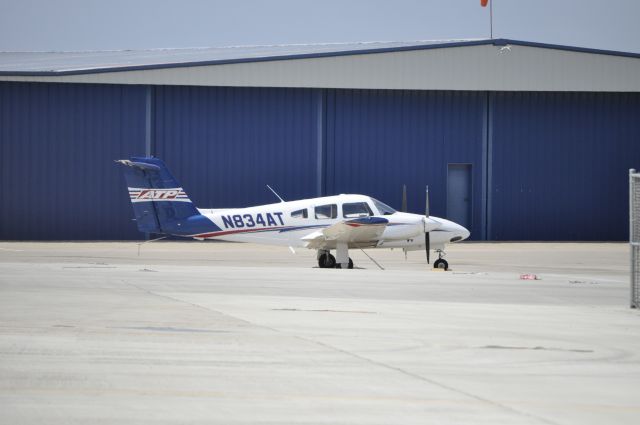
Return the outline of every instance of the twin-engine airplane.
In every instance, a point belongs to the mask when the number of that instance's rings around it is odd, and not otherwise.
[[[433,266],[448,269],[448,263],[442,257],[445,244],[466,239],[470,233],[466,228],[445,219],[429,216],[427,195],[427,210],[425,215],[400,212],[369,196],[350,194],[315,198],[286,202],[282,200],[278,203],[238,209],[197,209],[161,159],[150,157],[135,157],[128,160],[115,161],[126,166],[125,176],[138,230],[144,232],[192,238],[198,240],[214,239],[238,242],[248,242],[317,249],[318,266],[322,268],[354,268],[348,253],[349,248],[400,248],[406,251],[425,249],[428,263],[431,250],[435,250],[440,256]],[[332,249],[336,254],[335,258],[331,253]]]

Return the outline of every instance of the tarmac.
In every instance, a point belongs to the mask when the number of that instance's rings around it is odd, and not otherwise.
[[[315,252],[245,244],[159,241],[140,245],[134,242],[88,243],[0,243],[0,424],[456,424],[638,424],[640,419],[640,311],[629,308],[629,253],[627,243],[460,243],[447,249],[451,271],[434,271],[426,264],[424,252],[410,252],[406,261],[402,251],[367,251],[383,271],[360,251],[351,250],[356,270],[317,269]],[[521,274],[534,274],[539,280],[520,280]]]

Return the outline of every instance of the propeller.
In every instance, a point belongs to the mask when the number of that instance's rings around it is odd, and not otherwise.
[[[426,193],[425,216],[423,219],[424,230],[425,236],[425,247],[426,253],[427,263],[430,264],[430,232],[435,229],[441,226],[441,224],[435,220],[430,219],[429,204],[429,187],[427,184],[426,189]],[[401,212],[407,212],[407,190],[406,185],[403,185],[402,201],[402,205]],[[405,258],[407,252],[405,248]]]
[[[403,184],[402,201],[401,212],[406,213],[407,211],[407,189],[406,184]],[[405,262],[407,259],[407,252],[408,252],[406,248],[402,248],[405,256]]]
[[[407,189],[406,185],[403,185],[402,199],[402,203],[401,212],[407,212]]]
[[[426,194],[425,217],[425,244],[427,263],[430,264],[430,231],[427,231],[427,227],[426,225],[429,218],[429,187],[427,184],[426,189]]]

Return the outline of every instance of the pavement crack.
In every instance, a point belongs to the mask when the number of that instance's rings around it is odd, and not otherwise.
[[[577,353],[593,353],[595,350],[583,349],[559,348],[555,347],[533,346],[535,347],[514,346],[488,345],[479,348],[486,349],[494,349],[517,350],[523,350],[546,351],[574,352]]]
[[[311,312],[334,313],[343,313],[366,314],[377,314],[377,312],[372,311],[350,310],[346,310],[324,309],[310,309],[288,308],[273,308],[272,311],[279,311],[302,312]]]

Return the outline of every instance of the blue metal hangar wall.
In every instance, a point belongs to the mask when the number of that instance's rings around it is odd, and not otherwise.
[[[264,185],[274,186],[286,200],[342,193],[366,193],[399,208],[403,183],[408,187],[409,211],[423,212],[425,184],[430,186],[432,213],[467,225],[475,240],[624,240],[628,234],[627,169],[640,166],[640,59],[638,55],[500,39],[488,40],[408,43],[376,43],[76,53],[0,53],[0,240],[102,240],[141,239],[133,221],[123,176],[112,160],[138,155],[154,155],[164,159],[198,207],[239,207],[275,201]]]

